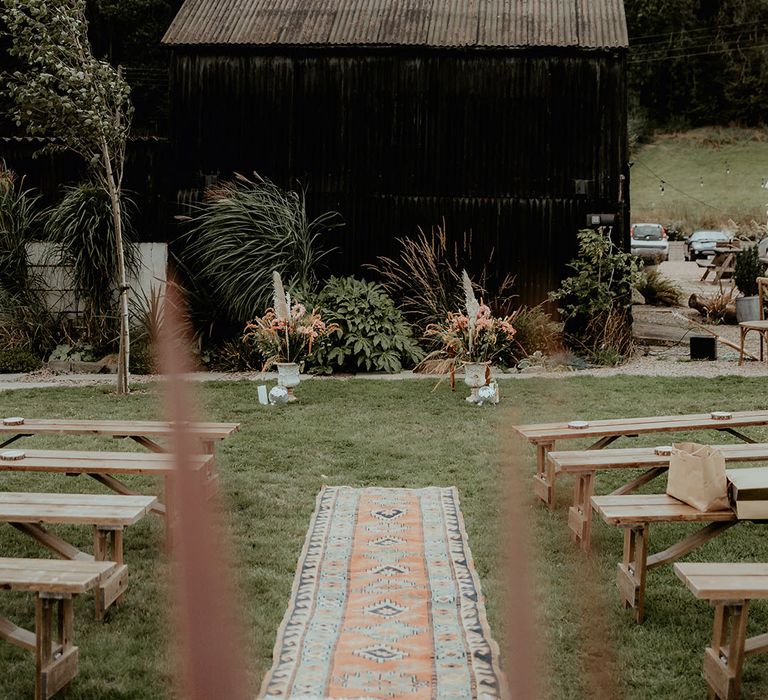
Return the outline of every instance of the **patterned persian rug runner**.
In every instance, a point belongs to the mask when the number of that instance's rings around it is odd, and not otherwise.
[[[263,683],[261,699],[381,698],[438,699],[447,698],[476,698],[486,700],[502,697],[502,682],[498,661],[498,649],[489,632],[479,581],[474,567],[455,488],[404,489],[327,487],[320,492],[296,574],[291,600],[277,637],[273,666]]]

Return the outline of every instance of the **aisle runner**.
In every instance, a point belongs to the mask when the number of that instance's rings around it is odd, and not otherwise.
[[[490,636],[480,587],[470,552],[455,488],[402,489],[330,487],[321,490],[294,581],[292,598],[276,639],[273,668],[263,682],[261,698],[412,698],[429,700],[435,698],[501,698],[498,648]]]

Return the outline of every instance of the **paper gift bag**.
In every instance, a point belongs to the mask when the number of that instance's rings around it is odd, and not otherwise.
[[[670,459],[667,489],[667,494],[682,501],[703,512],[723,510],[729,507],[724,456],[718,449],[695,443],[679,443],[673,445]]]

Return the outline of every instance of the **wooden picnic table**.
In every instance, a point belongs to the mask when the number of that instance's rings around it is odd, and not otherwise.
[[[35,592],[36,598],[35,633],[31,632],[16,625],[6,618],[0,616],[0,637],[19,647],[34,653],[36,664],[35,687],[35,700],[47,700],[72,680],[77,673],[79,652],[77,647],[73,645],[74,617],[73,597],[97,586],[102,579],[111,575],[118,565],[112,562],[45,560],[1,557],[0,562],[0,590],[13,590]]]
[[[768,410],[733,412],[731,418],[727,420],[712,418],[710,413],[680,415],[606,419],[589,421],[588,427],[570,428],[567,422],[557,422],[511,426],[518,434],[536,447],[537,454],[536,471],[534,478],[534,491],[549,507],[554,507],[555,472],[546,457],[558,441],[585,438],[598,439],[586,449],[602,449],[622,437],[636,437],[640,435],[681,431],[714,430],[728,433],[748,443],[757,442],[736,428],[768,425]]]
[[[644,473],[613,491],[608,495],[616,496],[628,494],[666,472],[669,466],[670,455],[656,455],[654,447],[599,450],[552,451],[548,455],[548,463],[555,474],[568,473],[575,476],[574,501],[568,512],[568,524],[574,540],[585,550],[589,550],[592,514],[591,499],[593,494],[596,471],[603,470],[638,468],[648,469]],[[768,443],[739,443],[712,446],[722,452],[727,463],[768,461]]]
[[[111,561],[117,563],[117,568],[99,584],[96,596],[96,617],[101,620],[111,604],[122,598],[128,583],[128,569],[124,562],[123,532],[125,527],[135,524],[148,513],[157,500],[154,496],[143,496],[10,492],[0,492],[0,521],[6,522],[65,559],[80,561]],[[81,524],[93,526],[94,554],[84,552],[45,528],[43,524]]]
[[[711,283],[716,285],[723,279],[731,278],[735,268],[735,258],[737,253],[742,249],[737,246],[719,246],[713,249],[714,254],[711,260],[705,262],[701,261],[697,261],[697,265],[706,268],[700,280],[701,282],[705,281],[709,273],[713,271],[715,275]]]
[[[174,431],[174,423],[166,421],[138,420],[89,420],[24,418],[24,424],[16,426],[0,424],[0,449],[6,447],[21,438],[36,435],[95,435],[116,438],[129,438],[153,452],[166,453],[169,449],[156,441],[170,439]],[[200,441],[202,454],[214,454],[216,443],[228,437],[240,429],[240,423],[224,423],[192,422],[185,426],[186,431]]]
[[[624,606],[633,609],[637,623],[643,622],[647,570],[676,561],[739,522],[733,509],[709,512],[702,512],[666,494],[626,494],[626,495],[592,496],[592,505],[607,523],[624,529],[624,543],[623,558],[617,568],[617,583]],[[648,556],[650,524],[681,522],[700,523],[705,526],[662,551]]]
[[[713,631],[711,645],[705,649],[703,675],[709,687],[709,697],[725,700],[736,700],[741,696],[742,668],[745,657],[754,654],[768,652],[768,633],[747,639],[746,635],[749,606],[752,600],[768,598],[768,563],[684,563],[673,566],[675,572],[697,599],[709,601],[715,608]]]

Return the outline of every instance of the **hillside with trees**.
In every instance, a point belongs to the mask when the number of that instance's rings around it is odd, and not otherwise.
[[[768,112],[768,2],[764,0],[625,0],[630,40],[630,99],[634,128],[639,131],[652,127],[675,128],[717,124],[762,125]]]

